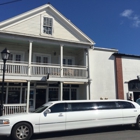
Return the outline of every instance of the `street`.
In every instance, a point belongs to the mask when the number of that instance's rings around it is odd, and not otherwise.
[[[71,131],[55,132],[51,133],[37,134],[33,135],[32,139],[30,140],[95,140],[129,140],[139,140],[140,138],[140,130],[137,130],[133,127],[125,126],[119,126],[115,127],[111,127],[95,128],[90,129],[76,130]],[[10,138],[5,137],[1,136],[0,135],[0,140],[10,140]]]

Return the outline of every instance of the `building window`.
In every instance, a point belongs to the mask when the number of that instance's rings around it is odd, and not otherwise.
[[[53,22],[52,18],[44,17],[43,20],[43,33],[45,34],[52,35],[52,32]]]

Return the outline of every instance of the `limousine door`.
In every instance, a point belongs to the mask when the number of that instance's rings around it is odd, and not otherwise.
[[[120,101],[118,102],[121,108],[122,108],[123,116],[123,124],[135,123],[136,121],[137,114],[137,110],[133,104],[129,102],[124,101]]]
[[[40,119],[40,132],[45,132],[54,131],[61,130],[65,130],[65,113],[66,115],[65,110],[65,103],[59,103],[57,104],[56,104],[51,107],[50,108],[51,112],[46,114],[46,115],[43,113],[41,114]]]
[[[98,115],[96,111],[93,107],[93,103],[87,102],[88,103],[82,102],[78,103],[78,102],[76,103],[68,103],[67,105],[66,120],[66,130],[80,128],[86,128],[90,127],[97,126],[97,121],[96,123],[97,115]]]
[[[123,120],[122,116],[123,118],[122,113],[122,109],[117,107],[117,102],[106,101],[104,102],[97,102],[96,105],[97,103],[98,117],[97,122],[98,120],[98,126],[103,126],[112,125],[116,125],[121,124],[119,125],[123,124]]]

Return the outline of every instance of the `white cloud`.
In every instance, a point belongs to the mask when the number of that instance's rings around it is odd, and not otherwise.
[[[121,16],[125,17],[130,18],[133,12],[133,10],[129,9],[128,10],[124,10],[121,14]]]
[[[129,9],[125,10],[120,14],[122,17],[128,18],[127,19],[132,21],[132,25],[135,27],[140,27],[140,17],[137,15],[135,15],[133,10]]]

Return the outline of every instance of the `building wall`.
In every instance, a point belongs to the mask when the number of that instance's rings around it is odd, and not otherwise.
[[[43,36],[46,34],[43,35],[42,33],[42,29],[43,30],[41,26],[43,26],[42,20],[43,16],[44,16],[48,17],[53,18],[53,35],[49,37],[52,37],[62,39],[76,41],[80,41],[80,39],[77,35],[73,33],[72,29],[69,28],[67,24],[66,26],[65,23],[60,20],[57,16],[48,14],[49,13],[44,12],[44,14],[40,14],[32,17],[28,19],[20,20],[22,21],[15,23],[17,24],[11,25],[11,26],[4,29],[5,30],[7,31],[19,33],[31,35]],[[86,41],[83,39],[82,37],[82,41]]]
[[[131,80],[137,79],[137,76],[140,75],[140,58],[130,57],[122,57],[122,64],[123,78],[124,92],[124,98],[127,99],[127,93],[129,92],[128,87],[128,82]]]
[[[91,89],[91,99],[99,99],[101,98],[116,99],[116,86],[115,69],[115,57],[111,54],[115,53],[113,51],[109,51],[96,49],[92,50],[92,48],[89,52],[90,66],[90,70],[91,86],[90,91]]]

